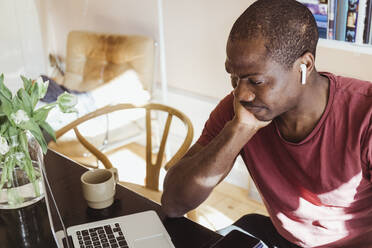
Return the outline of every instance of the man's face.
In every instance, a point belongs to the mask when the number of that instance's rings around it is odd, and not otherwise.
[[[277,116],[296,107],[301,91],[300,72],[295,69],[297,65],[295,61],[293,68],[287,69],[273,60],[268,55],[262,39],[257,39],[253,41],[228,41],[227,48],[226,70],[231,76],[232,83],[234,88],[234,95],[238,98],[239,102],[259,120],[264,121],[272,120]]]

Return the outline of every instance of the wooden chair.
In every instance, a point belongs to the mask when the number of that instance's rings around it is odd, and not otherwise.
[[[154,74],[156,58],[156,43],[151,37],[136,35],[128,35],[117,33],[105,33],[80,30],[73,30],[68,33],[66,44],[66,53],[64,57],[57,56],[50,54],[49,58],[51,64],[55,69],[51,77],[60,85],[70,90],[88,93],[86,94],[77,94],[78,100],[77,108],[80,116],[108,105],[123,103],[128,103],[137,105],[149,103],[153,96]],[[102,128],[100,133],[96,133],[96,140],[88,139],[101,150],[108,149],[113,145],[129,143],[134,139],[143,139],[144,127],[139,128],[136,122],[143,122],[144,114],[127,122],[122,122],[118,125],[112,125],[111,119],[107,119],[106,128]],[[72,131],[72,136],[66,135],[60,141],[60,146],[51,148],[74,159],[79,157],[87,151],[80,145]],[[60,129],[77,118],[77,115],[61,115],[60,111],[51,111],[48,120],[49,124],[56,130]],[[85,159],[87,165],[94,163],[95,157],[82,157],[78,161]],[[113,134],[109,139],[108,133]],[[97,145],[99,140],[101,144]]]
[[[166,170],[175,164],[187,151],[193,139],[193,127],[189,118],[181,112],[171,107],[160,104],[151,103],[141,106],[137,106],[130,104],[124,104],[110,105],[99,109],[93,112],[87,114],[79,118],[56,132],[57,142],[58,145],[58,138],[70,130],[74,130],[77,138],[80,143],[100,161],[101,161],[105,168],[110,168],[114,166],[118,168],[119,164],[113,165],[107,155],[87,140],[81,133],[78,128],[79,125],[99,116],[108,114],[119,110],[138,109],[144,109],[146,113],[146,148],[146,176],[144,186],[127,182],[119,182],[124,186],[156,202],[160,203],[161,193],[159,190],[159,173],[163,165]],[[164,154],[167,140],[173,116],[175,116],[182,121],[186,128],[187,132],[182,144],[175,153],[168,161],[164,161]],[[152,142],[151,113],[154,111],[158,111],[168,113],[164,128],[158,152],[154,155]],[[152,161],[155,156],[155,162]]]

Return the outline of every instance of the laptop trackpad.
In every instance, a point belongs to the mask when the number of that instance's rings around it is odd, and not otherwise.
[[[134,241],[134,247],[137,248],[151,248],[149,247],[158,248],[164,248],[173,247],[170,243],[168,239],[163,235],[158,235],[152,237],[138,240]]]

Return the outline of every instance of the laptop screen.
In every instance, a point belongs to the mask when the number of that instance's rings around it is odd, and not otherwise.
[[[142,211],[130,214],[107,218],[105,216],[103,219],[71,225],[65,228],[64,222],[60,212],[66,209],[60,209],[53,195],[53,191],[50,186],[47,175],[43,167],[43,181],[46,193],[45,195],[50,223],[50,226],[56,242],[60,248],[65,247],[71,248],[76,247],[128,247],[175,248],[167,231],[157,213],[153,210]]]
[[[60,230],[62,230],[61,235],[62,233],[62,239],[64,243],[64,245],[62,246],[69,248],[74,248],[73,247],[70,242],[65,243],[67,242],[66,241],[65,237],[68,237],[66,229],[61,215],[57,204],[54,197],[53,192],[49,183],[47,175],[44,164],[42,162],[41,170],[42,168],[43,180],[43,184],[45,191],[45,202],[47,210],[50,226],[55,243],[58,248],[63,248],[59,242],[58,243],[58,238],[56,232]]]

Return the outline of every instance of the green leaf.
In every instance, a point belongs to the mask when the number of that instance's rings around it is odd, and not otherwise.
[[[29,167],[29,163],[31,163],[31,159],[25,159],[24,161],[24,165],[23,166],[24,170],[28,176],[28,178],[30,174]]]
[[[29,121],[20,123],[19,126],[20,127],[25,130],[29,130],[33,135],[40,145],[44,154],[46,154],[47,150],[47,145],[42,133],[38,124],[31,119]]]
[[[8,161],[8,183],[13,182],[13,173],[15,165],[15,160],[13,156],[10,156],[9,160]]]
[[[25,132],[21,132],[19,135],[20,146],[22,150],[26,156],[26,158],[30,159],[30,156],[28,150],[28,145],[27,136]]]
[[[34,188],[35,194],[37,197],[40,196],[41,192],[40,194],[40,187],[38,181],[38,179],[37,181],[35,176],[35,181],[34,179],[32,183]],[[35,173],[35,170],[34,171]]]
[[[0,76],[0,91],[4,96],[10,100],[12,98],[12,94],[10,90],[5,86],[4,81],[4,76],[2,73]]]
[[[6,116],[5,111],[4,113],[3,108],[0,100],[0,118],[2,116]]]
[[[37,87],[37,83],[30,80],[31,84],[30,90],[28,91],[31,96],[32,94],[32,92],[36,91],[38,93]]]
[[[39,96],[37,88],[35,91],[34,89],[31,93],[31,96],[30,96],[32,104],[32,108],[36,108],[35,107],[39,99]],[[35,87],[37,87],[36,85]]]
[[[17,94],[18,96],[21,100],[22,105],[22,109],[30,116],[32,115],[32,109],[33,111],[32,105],[31,98],[27,92],[23,89],[22,88],[18,90]]]
[[[49,80],[44,81],[42,77],[39,77],[36,81],[37,86],[38,98],[39,99],[41,99],[46,95],[49,84]]]
[[[21,170],[25,170],[25,159],[23,159],[18,165]]]
[[[0,182],[0,189],[2,189],[2,188],[5,183],[8,176],[8,168],[7,163],[4,163],[4,165],[2,169],[2,174]]]
[[[10,136],[11,137],[7,137],[9,138],[8,145],[9,145],[11,149],[15,147],[17,148],[19,146],[18,135],[19,130],[18,129],[16,134],[15,132],[15,134]],[[12,151],[11,153],[13,153]]]
[[[54,106],[50,105],[46,105],[38,109],[33,113],[33,117],[34,121],[35,121],[39,124],[40,124],[45,121],[51,109],[53,109]]]
[[[46,155],[47,149],[47,144],[41,132],[42,131],[38,131],[30,130],[30,131],[33,135],[40,145],[42,149],[44,155],[45,153]]]
[[[11,124],[7,121],[6,121],[2,123],[0,127],[0,134],[3,135],[8,129],[10,125]]]
[[[40,188],[37,180],[37,174],[38,174],[34,167],[33,167],[31,159],[24,159],[23,164],[24,171],[26,172],[28,178],[33,185],[35,193],[36,196],[40,196]]]
[[[35,171],[31,160],[26,160],[27,163],[26,164],[28,168],[29,173],[28,177],[32,183],[33,182],[34,182],[36,178],[35,177]]]
[[[73,113],[73,112],[77,113],[77,109],[75,107],[77,103],[77,98],[76,96],[66,92],[65,92],[60,95],[59,95],[57,99],[57,103],[60,109],[63,113]]]
[[[41,123],[40,124],[40,125],[52,138],[56,143],[56,139],[55,132],[51,126],[46,122],[45,121]]]
[[[6,115],[3,111],[1,105],[0,107],[0,117],[6,116]]]
[[[18,135],[19,131],[16,127],[10,126],[9,125],[8,132],[9,137],[11,137],[17,135]]]
[[[14,110],[23,109],[23,105],[22,100],[17,96],[19,95],[15,95],[12,100],[12,102],[13,106],[12,106]]]
[[[32,81],[21,75],[21,78],[23,82],[24,88],[26,91],[27,92],[29,93],[32,85]]]
[[[13,109],[12,100],[6,96],[6,93],[1,90],[1,86],[0,89],[0,98],[2,110],[9,118],[12,112],[13,114]]]

